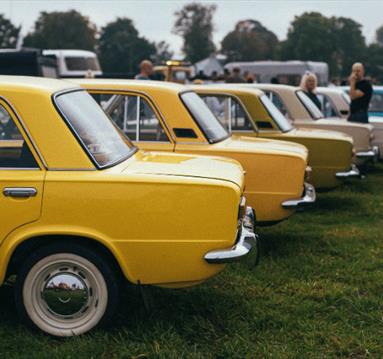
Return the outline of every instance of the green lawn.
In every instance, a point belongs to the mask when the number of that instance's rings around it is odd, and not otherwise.
[[[109,330],[100,330],[79,338],[56,340],[41,334],[28,331],[19,321],[16,315],[11,288],[5,287],[0,290],[0,357],[51,358],[262,358],[330,358],[334,357],[355,358],[383,358],[383,164],[371,170],[367,179],[348,183],[338,190],[319,194],[316,206],[294,216],[287,221],[273,227],[258,229],[263,241],[263,254],[260,265],[253,269],[254,255],[240,263],[231,265],[218,276],[200,286],[184,290],[148,288],[155,306],[150,314],[146,312],[137,288],[125,289],[114,325]]]

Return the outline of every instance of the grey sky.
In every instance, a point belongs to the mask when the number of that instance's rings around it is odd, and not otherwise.
[[[183,41],[177,36],[172,34],[171,30],[174,22],[174,13],[190,0],[111,0],[107,1],[91,0],[66,1],[60,0],[0,0],[0,12],[11,18],[14,23],[22,26],[22,33],[26,34],[32,27],[40,11],[64,11],[70,9],[75,9],[88,16],[99,28],[118,17],[128,17],[132,19],[140,33],[148,39],[157,42],[163,40],[167,41],[178,55]],[[214,40],[218,46],[226,33],[233,29],[237,21],[250,18],[258,20],[265,26],[276,34],[280,40],[285,39],[290,22],[297,16],[306,11],[318,11],[327,16],[343,16],[352,18],[363,25],[363,33],[368,42],[373,42],[376,29],[383,24],[383,0],[350,0],[346,1],[336,0],[319,1],[293,0],[278,1],[272,0],[267,1],[255,0],[218,0],[214,1],[198,1],[202,3],[218,5],[214,20],[216,29]]]

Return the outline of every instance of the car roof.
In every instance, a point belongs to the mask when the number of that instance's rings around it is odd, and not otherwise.
[[[320,92],[326,93],[330,93],[343,94],[344,92],[343,90],[337,87],[317,87],[317,90]]]
[[[98,78],[94,79],[74,78],[69,80],[69,81],[77,84],[81,86],[89,86],[95,89],[100,85],[104,87],[110,87],[110,89],[116,89],[127,90],[125,89],[140,91],[147,91],[155,89],[160,89],[172,92],[180,93],[189,89],[185,85],[169,82],[162,81],[142,80],[115,79],[100,79]]]
[[[278,89],[288,91],[296,90],[297,88],[297,87],[289,85],[280,84],[262,83],[256,83],[252,84],[247,84],[243,86],[253,86],[263,90],[274,90]]]
[[[223,83],[221,84],[217,83],[219,84],[210,84],[194,85],[190,85],[187,87],[194,91],[198,92],[199,88],[200,89],[204,91],[209,91],[219,93],[219,92],[223,93],[240,94],[254,94],[254,93],[258,96],[264,95],[263,91],[257,88],[249,86],[245,86],[242,84],[227,84]]]
[[[0,75],[0,91],[5,92],[13,91],[17,92],[37,92],[51,94],[61,91],[77,88],[80,88],[72,83],[61,80],[40,77],[24,76],[12,76]]]

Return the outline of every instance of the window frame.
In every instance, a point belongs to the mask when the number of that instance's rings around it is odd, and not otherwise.
[[[246,115],[251,127],[252,127],[252,130],[235,130],[235,132],[232,129],[232,124],[230,120],[230,122],[228,130],[230,133],[239,133],[239,132],[244,133],[259,133],[259,130],[254,121],[252,117],[248,111],[246,107],[238,96],[230,93],[220,92],[200,92],[196,91],[196,92],[199,96],[206,97],[218,96],[224,97],[236,100],[237,102],[241,107],[242,111],[244,111],[245,115]],[[230,112],[230,119],[231,117],[231,110]]]
[[[0,171],[15,171],[13,170],[22,171],[37,171],[46,170],[48,167],[41,154],[37,146],[33,140],[31,135],[26,126],[24,122],[10,102],[4,97],[0,95],[0,104],[8,113],[27,145],[36,163],[36,167],[0,167]],[[5,142],[13,140],[1,140]]]
[[[331,110],[334,111],[335,115],[335,116],[326,117],[324,111],[325,110],[321,110],[322,114],[323,112],[324,118],[339,117],[341,117],[339,110],[332,98],[332,97],[325,93],[321,92],[320,92],[316,94],[319,96],[322,96],[329,102],[331,106]],[[322,107],[324,104],[325,103],[322,103]]]
[[[119,90],[107,89],[85,89],[90,95],[95,94],[105,94],[127,96],[136,96],[137,98],[141,97],[144,98],[155,114],[157,118],[168,138],[168,141],[144,141],[130,140],[133,142],[156,143],[171,144],[176,143],[175,139],[166,122],[161,112],[152,99],[147,93],[139,91],[131,90],[126,91],[118,89]],[[137,131],[139,131],[139,120],[136,127],[136,138],[137,136]],[[120,130],[123,131],[123,129]]]
[[[81,88],[76,88],[55,92],[51,97],[52,102],[57,112],[62,119],[81,147],[87,155],[96,169],[101,170],[110,168],[115,166],[125,161],[133,156],[139,149],[135,146],[133,146],[127,155],[113,162],[109,163],[105,165],[100,165],[96,159],[86,146],[81,137],[66,116],[62,111],[60,107],[56,101],[57,97],[70,93],[79,92],[89,92],[85,89]],[[110,120],[112,124],[116,127],[117,130],[122,132],[114,122],[114,121]]]

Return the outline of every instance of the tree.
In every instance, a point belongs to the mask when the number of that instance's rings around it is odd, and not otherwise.
[[[125,18],[116,18],[118,19],[102,28],[99,40],[99,54],[102,67],[105,72],[136,72],[139,64],[143,59],[151,59],[156,53],[156,46],[143,37],[140,36],[131,19]]]
[[[75,49],[94,50],[96,42],[95,36],[97,31],[95,25],[92,24],[89,19],[73,9],[66,12],[41,12],[34,26],[34,30],[25,37],[23,45],[26,46],[44,49]]]
[[[377,79],[381,84],[383,81],[383,46],[379,44],[375,43],[368,46],[366,56],[364,62],[366,70],[366,74],[371,77]]]
[[[332,29],[332,24],[329,18],[325,17],[319,13],[311,12],[295,17],[288,30],[287,39],[282,43],[281,52],[281,57],[285,60],[290,60],[294,59],[299,60],[305,60],[324,61],[329,63],[330,67],[334,67],[335,64],[332,55],[335,49],[334,36]]]
[[[222,53],[226,55],[229,61],[249,61],[273,59],[275,57],[276,49],[278,45],[278,39],[275,34],[263,26],[260,22],[253,20],[244,20],[237,23],[234,30],[228,33],[222,40]]]
[[[363,63],[367,49],[364,36],[363,38],[360,24],[351,19],[342,17],[337,18],[333,16],[331,19],[334,36],[334,42],[335,48],[332,56],[337,66],[337,72],[340,76],[344,77],[349,75],[351,70],[352,64],[358,61]]]
[[[170,49],[170,45],[164,41],[161,41],[155,44],[156,50],[156,54],[154,57],[154,59],[155,63],[159,64],[163,62],[172,58],[174,54]]]
[[[186,5],[179,11],[175,12],[176,20],[172,32],[183,37],[183,45],[182,50],[188,60],[194,63],[204,58],[208,57],[211,53],[215,51],[215,46],[212,39],[212,36],[214,28],[212,19],[216,9],[216,5],[205,5],[197,3],[191,3]]]
[[[349,73],[351,64],[356,61],[361,59],[366,50],[365,40],[361,31],[361,25],[351,19],[340,17],[341,18],[334,17],[328,18],[319,13],[313,12],[309,13],[305,13],[300,16],[296,16],[289,29],[286,41],[283,42],[281,48],[281,57],[285,60],[295,59],[304,60],[323,61],[328,63],[332,76],[344,76]]]
[[[380,26],[376,31],[376,41],[379,45],[383,46],[383,26]]]
[[[0,15],[0,48],[14,48],[16,47],[21,27],[15,27],[11,22],[11,21],[6,18],[1,14]]]

